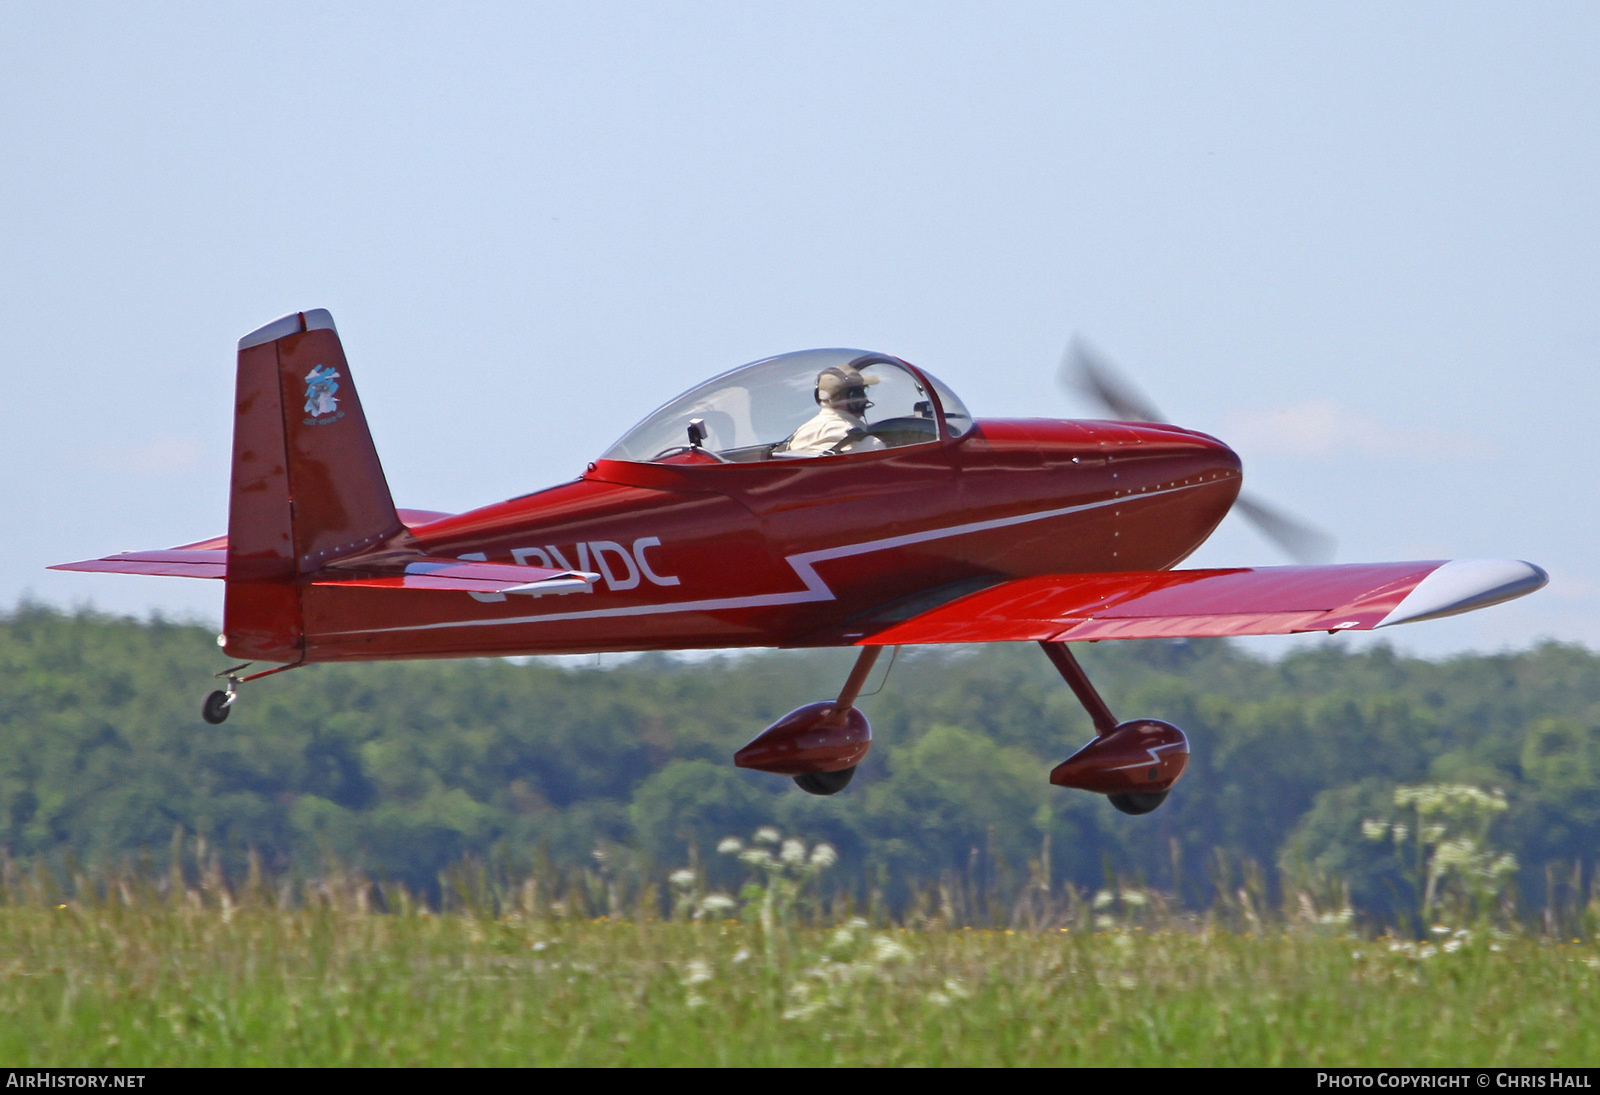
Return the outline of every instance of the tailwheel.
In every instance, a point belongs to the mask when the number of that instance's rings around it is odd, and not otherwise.
[[[237,694],[236,691],[222,690],[217,690],[208,694],[202,704],[202,716],[207,723],[214,725],[219,725],[227,719],[229,714],[231,705]]]
[[[214,675],[216,679],[226,679],[226,688],[209,693],[203,701],[201,711],[203,719],[210,725],[221,725],[228,717],[232,706],[238,698],[240,685],[242,681],[239,673],[253,663],[246,662],[231,667]],[[250,680],[265,674],[257,674],[242,680]]]
[[[1160,792],[1131,792],[1108,795],[1109,801],[1118,811],[1131,815],[1142,815],[1152,812],[1168,798],[1168,790]]]
[[[852,780],[857,767],[853,765],[846,768],[830,772],[814,772],[794,777],[794,781],[802,790],[814,795],[833,795],[844,789]]]
[[[302,663],[298,662],[278,666],[246,676],[239,676],[240,672],[253,663],[245,662],[214,674],[216,679],[226,679],[226,688],[209,693],[203,701],[201,711],[203,719],[211,725],[219,725],[228,719],[231,708],[238,698],[241,684],[295,668]]]

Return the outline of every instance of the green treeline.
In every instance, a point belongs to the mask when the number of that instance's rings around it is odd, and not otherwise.
[[[848,791],[828,799],[805,795],[787,780],[733,769],[731,753],[784,711],[833,694],[849,669],[850,651],[771,652],[689,663],[654,655],[604,669],[472,660],[310,667],[247,686],[229,722],[211,728],[197,709],[222,661],[206,628],[22,606],[0,620],[0,842],[13,858],[60,864],[163,864],[176,830],[202,838],[239,872],[252,851],[270,871],[312,873],[333,862],[428,892],[448,867],[469,857],[503,872],[580,872],[655,878],[691,862],[729,886],[739,879],[736,861],[714,853],[719,839],[768,825],[839,850],[831,885],[892,904],[936,884],[1006,900],[1040,877],[1094,889],[1112,873],[1207,905],[1232,872],[1264,871],[1269,885],[1347,883],[1357,910],[1380,920],[1417,906],[1419,880],[1395,845],[1363,835],[1363,822],[1392,815],[1395,787],[1432,781],[1503,790],[1508,807],[1494,820],[1490,843],[1514,856],[1523,910],[1587,893],[1600,847],[1600,654],[1552,643],[1518,653],[1423,662],[1378,649],[1349,655],[1334,641],[1269,663],[1217,641],[1098,644],[1079,654],[1118,717],[1159,716],[1185,728],[1195,754],[1166,806],[1146,817],[1124,818],[1099,797],[1050,787],[1046,772],[1092,735],[1088,719],[1035,646],[902,651],[882,691],[861,702],[874,727],[874,749]]]

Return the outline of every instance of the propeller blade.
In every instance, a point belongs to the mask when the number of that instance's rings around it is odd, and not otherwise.
[[[1064,386],[1089,398],[1107,409],[1115,419],[1123,421],[1163,422],[1170,421],[1126,377],[1079,336],[1074,336],[1064,356],[1059,376]]]
[[[1170,422],[1147,397],[1120,371],[1080,336],[1074,336],[1063,358],[1059,379],[1068,390],[1083,395],[1102,407],[1116,420],[1135,422]],[[1239,495],[1233,508],[1297,563],[1316,564],[1332,561],[1337,541],[1331,536],[1251,496]]]
[[[1280,510],[1242,493],[1235,501],[1234,510],[1253,524],[1268,538],[1299,564],[1319,564],[1331,562],[1335,554],[1336,540],[1328,534],[1288,516]]]

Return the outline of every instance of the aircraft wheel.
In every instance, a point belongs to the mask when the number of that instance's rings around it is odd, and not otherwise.
[[[803,790],[814,795],[832,795],[842,790],[851,782],[856,770],[855,765],[838,771],[810,773],[794,777],[794,782]]]
[[[1112,805],[1121,812],[1131,815],[1140,815],[1149,813],[1157,808],[1167,799],[1169,791],[1151,793],[1131,792],[1107,796]]]
[[[202,704],[202,716],[207,723],[214,725],[219,725],[227,719],[231,709],[229,693],[223,690],[217,690],[208,694]]]

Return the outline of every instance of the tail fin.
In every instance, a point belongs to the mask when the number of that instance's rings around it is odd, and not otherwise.
[[[287,315],[243,337],[239,344],[224,621],[225,649],[232,656],[296,662],[303,655],[303,634],[299,587],[294,580],[342,557],[377,546],[402,531],[332,319],[325,309]]]

